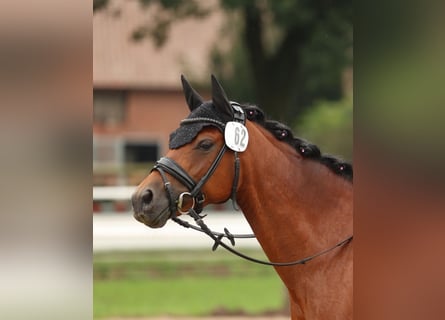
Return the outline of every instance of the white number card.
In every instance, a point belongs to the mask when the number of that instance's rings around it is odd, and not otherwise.
[[[248,143],[249,137],[247,128],[243,124],[238,122],[231,121],[226,123],[225,131],[224,135],[225,139],[225,142],[228,147],[234,151],[238,152],[242,152],[246,150]]]

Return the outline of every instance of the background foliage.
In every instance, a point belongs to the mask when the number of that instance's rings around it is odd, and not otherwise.
[[[301,115],[313,107],[315,102],[320,100],[335,101],[341,100],[343,92],[342,76],[346,68],[352,65],[352,0],[329,1],[325,0],[220,0],[215,2],[227,13],[226,26],[221,34],[221,40],[229,40],[232,44],[229,50],[216,46],[209,60],[210,69],[216,74],[235,100],[255,102],[273,118],[279,120],[289,120]],[[205,2],[193,0],[138,0],[143,11],[155,5],[159,11],[156,17],[135,30],[132,35],[135,41],[149,40],[160,47],[168,41],[168,34],[171,27],[175,22],[189,18],[199,19],[211,13],[216,7]],[[105,9],[109,0],[94,0],[94,12]]]
[[[343,100],[331,102],[327,101],[316,103],[310,111],[304,114],[295,126],[298,135],[306,139],[319,146],[322,153],[328,153],[352,162],[353,127],[352,123],[353,113],[353,106],[351,98],[344,98]]]

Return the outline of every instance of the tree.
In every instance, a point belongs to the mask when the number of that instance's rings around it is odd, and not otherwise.
[[[346,66],[351,65],[352,27],[352,0],[219,0],[220,6],[229,13],[237,13],[241,20],[239,38],[234,40],[234,50],[230,55],[232,61],[228,62],[222,54],[215,51],[213,64],[216,75],[223,79],[224,85],[228,84],[245,86],[238,96],[232,98],[244,101],[254,101],[272,117],[279,120],[291,119],[301,114],[318,100],[339,100],[342,95],[342,74]],[[144,8],[156,4],[160,9],[160,14],[154,23],[139,27],[133,34],[134,40],[141,40],[150,37],[157,45],[162,46],[167,39],[170,25],[179,19],[206,16],[213,8],[203,5],[204,1],[188,0],[138,0]],[[108,0],[94,0],[94,12],[107,6]],[[223,66],[228,63],[238,64],[229,75],[223,72]]]

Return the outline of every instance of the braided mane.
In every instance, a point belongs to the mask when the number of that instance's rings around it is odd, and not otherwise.
[[[278,140],[283,141],[294,147],[297,152],[304,158],[320,162],[329,168],[334,173],[352,182],[353,178],[353,169],[351,164],[331,155],[323,154],[321,152],[317,146],[303,139],[293,136],[291,129],[287,126],[277,121],[266,119],[264,112],[256,106],[252,105],[240,105],[245,110],[247,118],[249,120],[259,124],[273,134]]]

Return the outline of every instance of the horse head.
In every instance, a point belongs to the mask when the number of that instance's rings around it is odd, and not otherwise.
[[[192,208],[198,211],[204,206],[210,203],[221,203],[227,201],[231,196],[234,190],[234,179],[236,168],[234,164],[234,151],[226,148],[225,131],[234,138],[240,150],[245,149],[241,143],[247,144],[246,132],[235,132],[235,128],[226,130],[226,124],[238,118],[239,127],[243,127],[243,112],[237,103],[229,101],[223,89],[212,74],[212,101],[206,101],[195,91],[183,76],[181,77],[184,93],[190,112],[189,116],[181,122],[180,126],[170,135],[169,150],[165,156],[158,161],[152,171],[138,186],[132,197],[132,202],[135,220],[154,228],[163,227],[169,219],[186,212]]]

